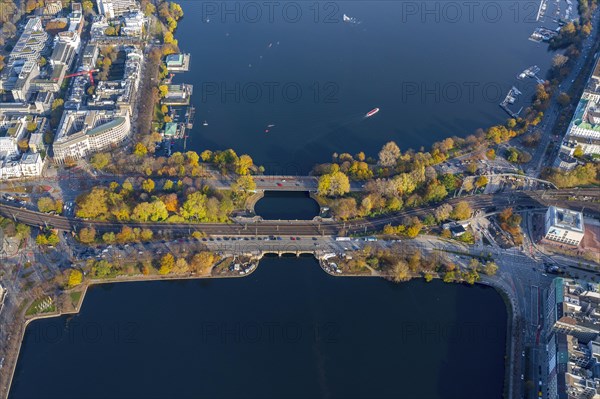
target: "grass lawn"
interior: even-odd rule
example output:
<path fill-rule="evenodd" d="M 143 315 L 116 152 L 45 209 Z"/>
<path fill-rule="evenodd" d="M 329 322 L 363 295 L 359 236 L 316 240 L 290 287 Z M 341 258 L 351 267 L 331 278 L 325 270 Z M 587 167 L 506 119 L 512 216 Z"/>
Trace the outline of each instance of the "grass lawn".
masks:
<path fill-rule="evenodd" d="M 26 316 L 30 316 L 43 313 L 48 313 L 56 311 L 56 307 L 53 302 L 48 306 L 48 297 L 44 297 L 35 300 L 26 311 Z"/>
<path fill-rule="evenodd" d="M 73 292 L 69 294 L 70 298 L 72 302 L 73 307 L 77 306 L 78 302 L 79 303 L 82 293 L 83 292 L 79 291 L 77 292 Z"/>

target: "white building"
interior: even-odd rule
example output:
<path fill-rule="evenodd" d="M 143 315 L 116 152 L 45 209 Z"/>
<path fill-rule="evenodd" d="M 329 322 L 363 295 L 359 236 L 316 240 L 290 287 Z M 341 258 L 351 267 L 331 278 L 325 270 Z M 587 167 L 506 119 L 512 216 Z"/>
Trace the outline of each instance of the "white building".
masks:
<path fill-rule="evenodd" d="M 582 213 L 567 209 L 550 206 L 547 211 L 545 219 L 545 238 L 552 241 L 575 246 L 579 245 L 584 236 L 584 225 Z"/>
<path fill-rule="evenodd" d="M 22 176 L 31 177 L 40 176 L 42 172 L 43 166 L 43 161 L 41 155 L 38 153 L 27 153 L 22 156 L 20 163 L 21 170 Z"/>
<path fill-rule="evenodd" d="M 130 118 L 127 112 L 119 109 L 114 111 L 100 110 L 64 111 L 53 146 L 54 160 L 59 163 L 63 163 L 67 159 L 78 159 L 110 147 L 111 145 L 119 143 L 126 138 L 130 130 Z"/>
<path fill-rule="evenodd" d="M 582 98 L 578 105 L 564 141 L 567 145 L 573 148 L 580 146 L 585 154 L 600 154 L 600 104 L 591 100 Z M 572 155 L 573 149 L 569 155 Z"/>
<path fill-rule="evenodd" d="M 98 12 L 103 15 L 107 18 L 110 19 L 115 17 L 114 9 L 113 4 L 111 0 L 97 0 L 97 2 Z"/>
<path fill-rule="evenodd" d="M 135 0 L 97 0 L 97 5 L 99 13 L 110 19 L 121 16 L 128 12 L 135 11 L 139 10 L 139 6 Z"/>

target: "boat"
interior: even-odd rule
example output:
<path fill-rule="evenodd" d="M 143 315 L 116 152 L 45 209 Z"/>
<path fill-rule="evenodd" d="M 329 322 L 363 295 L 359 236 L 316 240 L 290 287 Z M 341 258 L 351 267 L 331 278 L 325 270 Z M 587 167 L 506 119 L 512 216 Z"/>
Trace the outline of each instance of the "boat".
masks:
<path fill-rule="evenodd" d="M 203 126 L 208 126 L 208 124 L 206 120 L 203 122 Z"/>
<path fill-rule="evenodd" d="M 374 108 L 365 115 L 365 118 L 368 118 L 378 113 L 380 109 L 378 108 Z"/>
<path fill-rule="evenodd" d="M 271 128 L 276 126 L 274 124 L 270 124 L 266 127 Z"/>

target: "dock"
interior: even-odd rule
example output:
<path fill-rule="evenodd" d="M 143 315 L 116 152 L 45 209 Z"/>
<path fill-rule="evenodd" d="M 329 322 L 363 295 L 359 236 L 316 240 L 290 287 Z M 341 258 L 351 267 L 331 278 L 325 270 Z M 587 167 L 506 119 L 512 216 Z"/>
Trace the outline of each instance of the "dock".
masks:
<path fill-rule="evenodd" d="M 522 108 L 516 113 L 511 110 L 508 106 L 510 104 L 514 104 L 518 96 L 522 94 L 517 88 L 513 86 L 509 91 L 503 101 L 499 104 L 501 108 L 505 110 L 511 117 L 516 118 L 517 118 Z"/>

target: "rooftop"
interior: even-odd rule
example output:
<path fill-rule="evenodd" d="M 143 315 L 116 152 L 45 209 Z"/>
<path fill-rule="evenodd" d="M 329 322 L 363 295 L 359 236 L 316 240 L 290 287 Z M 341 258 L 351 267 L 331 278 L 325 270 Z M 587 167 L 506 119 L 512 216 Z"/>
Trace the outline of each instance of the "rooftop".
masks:
<path fill-rule="evenodd" d="M 574 211 L 568 209 L 551 206 L 549 207 L 549 211 L 553 220 L 553 226 L 567 230 L 583 233 L 584 230 L 583 217 L 582 213 Z"/>

